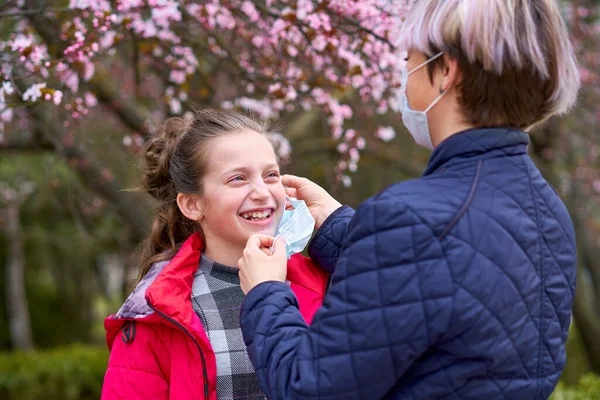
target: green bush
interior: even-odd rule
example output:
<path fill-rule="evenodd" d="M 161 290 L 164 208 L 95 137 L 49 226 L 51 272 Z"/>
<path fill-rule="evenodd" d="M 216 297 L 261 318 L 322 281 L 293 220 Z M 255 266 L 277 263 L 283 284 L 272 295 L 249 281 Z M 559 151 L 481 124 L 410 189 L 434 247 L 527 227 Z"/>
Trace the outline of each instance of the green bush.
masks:
<path fill-rule="evenodd" d="M 562 382 L 559 383 L 550 400 L 600 400 L 600 377 L 592 374 L 588 374 L 582 377 L 582 378 L 577 386 L 569 386 Z"/>
<path fill-rule="evenodd" d="M 47 350 L 28 352 L 16 352 L 0 353 L 0 400 L 96 400 L 100 398 L 102 383 L 108 359 L 108 351 L 105 346 L 73 345 Z M 582 378 L 577 386 L 568 386 L 563 381 L 559 383 L 550 400 L 600 400 L 600 377 L 592 374 L 587 374 Z"/>
<path fill-rule="evenodd" d="M 102 383 L 108 360 L 108 351 L 106 347 L 75 345 L 41 351 L 0 353 L 0 399 L 7 400 L 85 400 L 92 399 L 96 400 L 100 398 Z"/>

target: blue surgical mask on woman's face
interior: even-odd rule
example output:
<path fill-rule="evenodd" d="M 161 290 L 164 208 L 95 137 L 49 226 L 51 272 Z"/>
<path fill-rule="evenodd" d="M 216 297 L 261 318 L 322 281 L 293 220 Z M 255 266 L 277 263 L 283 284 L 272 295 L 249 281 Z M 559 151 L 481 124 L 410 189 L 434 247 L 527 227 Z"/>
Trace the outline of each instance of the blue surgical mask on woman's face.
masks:
<path fill-rule="evenodd" d="M 287 201 L 294 207 L 292 210 L 284 210 L 284 211 L 276 232 L 276 238 L 283 236 L 286 242 L 286 254 L 288 259 L 294 254 L 298 253 L 304 250 L 310 239 L 314 230 L 315 221 L 303 200 L 298 200 L 293 198 L 287 197 Z"/>
<path fill-rule="evenodd" d="M 427 113 L 431 108 L 437 104 L 440 99 L 444 96 L 446 92 L 444 92 L 434 100 L 432 104 L 424 111 L 417 111 L 410 108 L 406 93 L 406 88 L 408 76 L 414 72 L 441 56 L 444 52 L 440 52 L 415 68 L 408 72 L 405 66 L 402 71 L 400 95 L 398 101 L 399 110 L 402 115 L 402 121 L 415 140 L 416 143 L 431 150 L 434 148 L 431 139 L 428 124 Z"/>

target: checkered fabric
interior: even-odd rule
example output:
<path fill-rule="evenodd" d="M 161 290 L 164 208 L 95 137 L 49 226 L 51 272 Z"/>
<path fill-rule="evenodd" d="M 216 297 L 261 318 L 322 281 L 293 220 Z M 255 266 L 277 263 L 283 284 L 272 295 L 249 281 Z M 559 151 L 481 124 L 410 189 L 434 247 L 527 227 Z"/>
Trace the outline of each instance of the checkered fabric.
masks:
<path fill-rule="evenodd" d="M 239 321 L 239 312 L 244 295 L 241 289 L 238 270 L 215 262 L 202 255 L 198 269 L 194 276 L 192 295 L 192 303 L 195 311 L 201 320 L 215 354 L 217 367 L 217 399 L 222 400 L 234 399 L 255 400 L 262 400 L 266 399 L 260 388 L 254 369 L 248 357 L 241 331 Z"/>

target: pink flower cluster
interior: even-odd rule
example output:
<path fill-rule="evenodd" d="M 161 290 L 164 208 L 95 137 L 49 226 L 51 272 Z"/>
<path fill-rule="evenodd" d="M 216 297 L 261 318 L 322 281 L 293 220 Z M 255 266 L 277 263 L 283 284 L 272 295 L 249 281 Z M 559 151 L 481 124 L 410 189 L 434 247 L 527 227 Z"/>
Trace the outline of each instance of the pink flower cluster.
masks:
<path fill-rule="evenodd" d="M 0 51 L 9 50 L 11 57 L 0 59 L 3 81 L 11 81 L 13 74 L 38 78 L 36 85 L 46 83 L 49 91 L 41 97 L 33 85 L 26 101 L 48 99 L 69 109 L 74 119 L 87 113 L 81 85 L 94 77 L 96 61 L 113 55 L 115 43 L 133 37 L 152 51 L 143 53 L 144 62 L 166 71 L 169 84 L 164 96 L 173 114 L 183 113 L 189 84 L 199 71 L 201 59 L 219 60 L 238 70 L 238 87 L 222 105 L 254 110 L 266 118 L 276 118 L 282 113 L 299 109 L 319 109 L 326 113 L 333 138 L 341 141 L 339 149 L 343 161 L 338 166 L 340 179 L 346 181 L 345 172 L 356 170 L 361 150 L 367 142 L 357 132 L 347 127 L 358 111 L 344 101 L 359 95 L 362 102 L 361 108 L 368 109 L 371 115 L 386 112 L 393 98 L 392 92 L 399 84 L 400 61 L 393 48 L 403 15 L 407 12 L 412 0 L 268 0 L 263 3 L 246 0 L 206 0 L 202 1 L 180 0 L 69 0 L 69 16 L 49 13 L 63 23 L 60 38 L 64 46 L 63 54 L 49 54 L 47 48 L 23 19 L 10 39 L 0 43 Z M 19 60 L 19 72 L 11 69 Z"/>

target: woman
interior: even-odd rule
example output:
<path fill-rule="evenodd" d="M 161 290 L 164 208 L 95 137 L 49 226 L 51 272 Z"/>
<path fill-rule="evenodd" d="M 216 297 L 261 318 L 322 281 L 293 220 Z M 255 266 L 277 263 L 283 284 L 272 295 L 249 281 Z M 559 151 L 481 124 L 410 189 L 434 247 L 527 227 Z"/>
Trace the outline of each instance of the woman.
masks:
<path fill-rule="evenodd" d="M 283 235 L 291 242 L 296 238 L 291 253 L 300 252 L 310 237 L 314 222 L 301 203 L 291 201 L 297 208 L 285 211 L 286 197 L 273 147 L 269 141 L 267 127 L 242 114 L 203 109 L 190 119 L 172 118 L 165 123 L 162 132 L 150 140 L 145 149 L 144 189 L 158 201 L 152 230 L 146 243 L 138 285 L 117 313 L 105 319 L 107 342 L 111 352 L 102 392 L 102 399 L 160 399 L 193 400 L 264 399 L 244 345 L 239 325 L 239 310 L 243 297 L 236 265 L 251 234 Z M 309 323 L 321 303 L 328 279 L 327 275 L 307 258 L 294 254 L 287 264 L 289 285 L 297 297 L 304 320 Z M 306 240 L 291 235 L 286 220 L 309 227 Z"/>
<path fill-rule="evenodd" d="M 576 61 L 555 1 L 549 0 L 419 0 L 406 18 L 399 46 L 408 53 L 399 103 L 404 123 L 418 144 L 434 149 L 422 178 L 398 183 L 363 203 L 356 212 L 340 205 L 309 180 L 284 176 L 284 184 L 306 201 L 320 227 L 309 248 L 309 255 L 334 274 L 328 295 L 309 328 L 298 314 L 296 299 L 274 271 L 285 271 L 282 241 L 277 240 L 273 254 L 265 249 L 274 242 L 270 236 L 252 235 L 239 262 L 242 289 L 247 293 L 241 312 L 241 328 L 265 395 L 274 399 L 545 399 L 550 396 L 566 363 L 565 344 L 568 334 L 576 273 L 576 250 L 573 227 L 565 206 L 527 155 L 529 129 L 573 105 L 579 85 Z"/>

